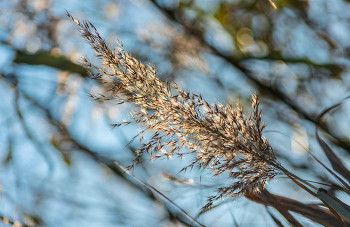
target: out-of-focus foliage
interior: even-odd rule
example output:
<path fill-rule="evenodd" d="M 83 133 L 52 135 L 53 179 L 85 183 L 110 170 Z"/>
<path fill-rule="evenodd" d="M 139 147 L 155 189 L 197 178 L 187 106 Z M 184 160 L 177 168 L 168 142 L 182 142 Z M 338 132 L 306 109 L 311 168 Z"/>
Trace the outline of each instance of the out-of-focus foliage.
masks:
<path fill-rule="evenodd" d="M 15 0 L 0 2 L 0 108 L 0 170 L 1 202 L 0 215 L 5 222 L 33 226 L 154 226 L 189 225 L 194 224 L 184 213 L 157 193 L 123 172 L 115 162 L 127 167 L 134 159 L 138 141 L 128 144 L 140 130 L 133 126 L 115 129 L 109 125 L 128 118 L 131 106 L 116 105 L 115 100 L 95 101 L 87 94 L 98 96 L 109 89 L 112 81 L 107 80 L 100 84 L 91 80 L 79 63 L 79 57 L 93 54 L 64 13 L 65 8 L 76 17 L 93 21 L 112 47 L 119 38 L 132 55 L 145 63 L 152 62 L 164 80 L 175 80 L 179 87 L 200 93 L 207 99 L 224 103 L 238 99 L 248 106 L 250 94 L 256 90 L 262 99 L 263 115 L 268 125 L 266 134 L 283 165 L 304 178 L 334 184 L 338 184 L 305 150 L 309 150 L 326 165 L 331 166 L 317 142 L 315 131 L 316 124 L 322 135 L 345 164 L 349 161 L 350 143 L 349 132 L 350 128 L 349 107 L 346 100 L 318 121 L 318 115 L 324 110 L 349 95 L 349 51 L 350 43 L 349 20 L 349 2 L 341 0 L 300 1 L 274 0 L 277 9 L 267 0 L 223 0 L 219 1 L 201 0 L 125 0 L 82 1 Z M 194 171 L 179 175 L 181 160 L 160 160 L 152 162 L 146 161 L 132 173 L 153 186 L 203 224 L 210 226 L 269 226 L 279 223 L 286 224 L 275 203 L 274 210 L 257 204 L 264 202 L 252 196 L 251 201 L 243 198 L 233 201 L 224 201 L 212 210 L 200 213 L 207 197 L 226 177 L 216 178 L 205 172 Z M 304 225 L 315 225 L 323 222 L 299 213 L 316 202 L 287 179 L 279 178 L 267 186 L 268 191 L 275 194 L 290 211 L 299 212 L 298 221 Z M 349 201 L 342 191 L 333 190 L 335 194 Z"/>

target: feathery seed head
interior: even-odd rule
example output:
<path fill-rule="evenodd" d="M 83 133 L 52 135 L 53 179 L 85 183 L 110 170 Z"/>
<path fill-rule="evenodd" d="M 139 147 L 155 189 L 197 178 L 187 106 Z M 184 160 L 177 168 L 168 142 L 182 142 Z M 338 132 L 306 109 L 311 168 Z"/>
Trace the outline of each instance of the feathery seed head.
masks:
<path fill-rule="evenodd" d="M 262 135 L 265 125 L 262 121 L 262 114 L 259 108 L 259 98 L 254 93 L 251 100 L 253 112 L 246 117 L 243 113 L 243 107 L 238 103 L 234 105 L 210 104 L 199 95 L 183 91 L 174 83 L 170 84 L 162 82 L 157 76 L 157 72 L 152 65 L 146 66 L 124 51 L 122 43 L 118 41 L 119 47 L 114 50 L 110 49 L 98 33 L 95 27 L 89 22 L 80 22 L 67 13 L 70 18 L 78 25 L 83 36 L 95 51 L 97 56 L 102 59 L 103 68 L 93 66 L 88 60 L 84 60 L 85 66 L 91 69 L 97 69 L 99 73 L 90 72 L 97 78 L 105 75 L 114 79 L 115 83 L 111 90 L 115 95 L 124 94 L 120 98 L 122 102 L 130 102 L 135 104 L 139 110 L 135 112 L 130 123 L 141 124 L 145 128 L 139 135 L 147 131 L 153 133 L 151 139 L 140 148 L 135 163 L 136 165 L 145 153 L 150 153 L 151 158 L 165 157 L 170 158 L 174 156 L 182 157 L 193 152 L 196 156 L 192 163 L 183 169 L 184 171 L 189 168 L 197 167 L 201 169 L 211 169 L 216 176 L 224 173 L 228 174 L 232 182 L 229 186 L 220 188 L 217 196 L 210 197 L 207 206 L 211 206 L 213 201 L 224 196 L 235 197 L 250 192 L 257 192 L 263 189 L 268 181 L 279 173 L 280 164 L 277 160 L 269 143 Z"/>

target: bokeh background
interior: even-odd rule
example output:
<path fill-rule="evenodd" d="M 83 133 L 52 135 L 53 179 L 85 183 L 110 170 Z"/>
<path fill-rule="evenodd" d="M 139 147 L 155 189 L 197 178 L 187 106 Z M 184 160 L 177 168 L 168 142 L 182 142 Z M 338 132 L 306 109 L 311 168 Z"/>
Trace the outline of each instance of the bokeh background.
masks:
<path fill-rule="evenodd" d="M 80 35 L 75 24 L 65 15 L 65 9 L 78 19 L 89 19 L 111 46 L 116 45 L 116 40 L 122 41 L 126 50 L 144 63 L 152 63 L 163 80 L 175 81 L 180 88 L 202 94 L 208 101 L 225 103 L 239 101 L 250 111 L 250 94 L 254 92 L 261 96 L 264 119 L 267 123 L 266 134 L 283 165 L 293 172 L 307 179 L 329 183 L 335 182 L 309 155 L 308 150 L 328 164 L 315 138 L 316 126 L 320 128 L 322 136 L 345 162 L 349 163 L 350 141 L 350 104 L 345 99 L 340 106 L 317 121 L 320 113 L 349 95 L 350 91 L 350 3 L 346 0 L 275 0 L 276 10 L 268 0 L 87 0 L 0 0 L 0 216 L 25 226 L 190 226 L 191 222 L 184 213 L 158 193 L 122 171 L 115 161 L 124 166 L 130 165 L 139 146 L 138 141 L 129 143 L 140 130 L 140 126 L 113 128 L 112 124 L 128 118 L 133 105 L 118 105 L 112 101 L 95 101 L 88 95 L 104 93 L 108 88 L 108 82 L 103 85 L 89 78 L 86 70 L 78 64 L 81 57 L 87 57 L 98 64 L 93 52 Z M 206 198 L 228 179 L 224 177 L 214 177 L 209 173 L 196 170 L 177 174 L 191 159 L 146 161 L 131 173 L 152 186 L 206 226 L 275 226 L 271 213 L 285 225 L 285 220 L 276 211 L 243 198 L 223 200 L 218 207 L 202 214 L 201 209 L 206 203 Z M 270 182 L 266 188 L 271 192 L 309 203 L 316 201 L 282 175 Z M 306 226 L 318 226 L 300 215 L 294 215 Z M 337 191 L 337 196 L 349 203 L 348 198 Z M 2 221 L 0 226 L 8 226 Z"/>

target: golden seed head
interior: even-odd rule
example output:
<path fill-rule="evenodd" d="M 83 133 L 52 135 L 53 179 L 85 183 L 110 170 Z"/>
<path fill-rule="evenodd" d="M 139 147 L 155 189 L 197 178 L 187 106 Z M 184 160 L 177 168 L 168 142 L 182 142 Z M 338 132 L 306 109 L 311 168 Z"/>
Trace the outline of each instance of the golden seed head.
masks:
<path fill-rule="evenodd" d="M 76 22 L 86 40 L 96 52 L 96 55 L 102 59 L 103 69 L 93 66 L 88 60 L 84 59 L 84 64 L 91 69 L 98 69 L 99 73 L 90 72 L 98 79 L 101 73 L 113 78 L 116 82 L 110 91 L 113 95 L 122 94 L 121 102 L 132 102 L 140 109 L 132 115 L 132 121 L 127 121 L 123 124 L 134 123 L 144 125 L 144 130 L 138 135 L 142 136 L 143 132 L 153 132 L 151 139 L 140 148 L 135 163 L 136 164 L 144 154 L 150 153 L 151 158 L 158 158 L 162 156 L 169 158 L 175 156 L 182 157 L 186 154 L 196 153 L 196 159 L 182 170 L 197 167 L 203 169 L 211 169 L 216 176 L 225 173 L 230 176 L 231 183 L 227 186 L 220 188 L 218 196 L 210 197 L 208 207 L 214 200 L 224 196 L 229 196 L 233 197 L 250 192 L 259 192 L 264 188 L 268 180 L 280 173 L 276 167 L 280 165 L 275 156 L 272 148 L 262 134 L 265 125 L 262 121 L 262 114 L 259 108 L 260 101 L 258 96 L 253 93 L 251 101 L 253 111 L 248 116 L 244 116 L 242 107 L 238 102 L 236 105 L 210 104 L 199 95 L 183 91 L 174 83 L 170 84 L 162 82 L 156 75 L 157 71 L 151 65 L 145 66 L 128 53 L 124 51 L 122 43 L 118 41 L 119 46 L 113 50 L 108 47 L 95 28 L 90 22 Z M 76 21 L 69 13 L 72 20 Z"/>

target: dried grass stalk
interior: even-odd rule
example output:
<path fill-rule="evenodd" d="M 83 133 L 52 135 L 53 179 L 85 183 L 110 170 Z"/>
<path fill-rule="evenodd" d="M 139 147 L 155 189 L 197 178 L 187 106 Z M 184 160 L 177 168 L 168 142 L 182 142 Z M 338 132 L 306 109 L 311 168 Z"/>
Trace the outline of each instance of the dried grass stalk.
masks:
<path fill-rule="evenodd" d="M 132 116 L 132 120 L 123 124 L 135 123 L 142 125 L 145 129 L 140 133 L 140 137 L 145 131 L 154 133 L 150 140 L 141 147 L 135 161 L 135 165 L 146 152 L 153 158 L 165 157 L 170 158 L 174 156 L 181 157 L 191 153 L 195 154 L 195 159 L 182 170 L 195 167 L 202 169 L 211 169 L 216 176 L 225 173 L 229 175 L 231 182 L 229 186 L 221 187 L 217 196 L 210 197 L 207 206 L 211 206 L 213 201 L 223 196 L 229 196 L 234 198 L 238 196 L 263 190 L 267 182 L 281 172 L 281 165 L 277 160 L 269 143 L 262 135 L 265 125 L 262 121 L 262 114 L 259 108 L 259 99 L 257 95 L 252 95 L 251 103 L 253 111 L 248 116 L 244 116 L 242 107 L 239 103 L 224 105 L 219 103 L 211 104 L 204 100 L 201 95 L 183 91 L 174 83 L 163 82 L 158 78 L 156 69 L 150 65 L 145 66 L 124 50 L 122 43 L 118 42 L 119 47 L 113 50 L 103 40 L 94 26 L 88 21 L 81 22 L 75 19 L 67 12 L 68 16 L 78 25 L 83 36 L 95 51 L 97 56 L 102 60 L 103 68 L 99 68 L 90 63 L 87 59 L 83 59 L 85 66 L 91 69 L 97 69 L 99 73 L 90 72 L 97 80 L 103 76 L 110 76 L 116 83 L 110 91 L 123 102 L 132 102 L 139 108 Z"/>

